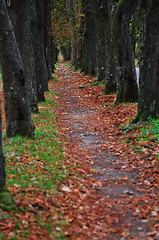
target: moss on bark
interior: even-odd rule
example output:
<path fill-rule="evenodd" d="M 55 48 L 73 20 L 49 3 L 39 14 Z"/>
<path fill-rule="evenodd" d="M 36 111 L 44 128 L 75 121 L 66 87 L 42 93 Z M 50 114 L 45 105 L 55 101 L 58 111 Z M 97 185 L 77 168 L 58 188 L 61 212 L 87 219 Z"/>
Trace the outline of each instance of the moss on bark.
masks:
<path fill-rule="evenodd" d="M 2 210 L 9 211 L 17 211 L 18 209 L 12 196 L 9 191 L 8 191 L 6 187 L 4 187 L 0 189 L 0 207 Z"/>

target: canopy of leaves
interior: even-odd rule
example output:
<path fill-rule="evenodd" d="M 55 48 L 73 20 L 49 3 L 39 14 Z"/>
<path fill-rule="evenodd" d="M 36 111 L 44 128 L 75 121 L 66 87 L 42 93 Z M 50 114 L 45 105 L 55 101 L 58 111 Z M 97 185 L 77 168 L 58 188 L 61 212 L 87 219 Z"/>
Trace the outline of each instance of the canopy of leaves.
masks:
<path fill-rule="evenodd" d="M 51 12 L 52 20 L 52 32 L 54 36 L 56 43 L 59 47 L 64 46 L 69 46 L 71 43 L 71 35 L 74 31 L 75 33 L 81 25 L 82 20 L 83 16 L 82 9 L 82 1 L 80 0 L 71 1 L 65 0 L 67 1 L 62 0 L 58 0 L 56 1 L 52 1 L 52 14 Z"/>

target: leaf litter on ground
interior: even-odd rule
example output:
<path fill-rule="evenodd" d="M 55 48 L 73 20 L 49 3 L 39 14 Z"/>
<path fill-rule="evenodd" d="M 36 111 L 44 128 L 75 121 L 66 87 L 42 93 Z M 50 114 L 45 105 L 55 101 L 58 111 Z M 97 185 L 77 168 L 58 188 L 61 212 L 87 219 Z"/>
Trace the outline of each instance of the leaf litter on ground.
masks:
<path fill-rule="evenodd" d="M 89 76 L 85 76 L 78 71 L 74 73 L 67 63 L 61 63 L 57 67 L 55 79 L 49 83 L 50 92 L 46 94 L 46 103 L 40 103 L 40 113 L 33 116 L 36 127 L 36 133 L 35 138 L 30 140 L 20 137 L 9 139 L 4 139 L 4 149 L 6 157 L 7 184 L 9 189 L 13 194 L 20 212 L 14 213 L 8 213 L 1 211 L 0 223 L 1 239 L 91 239 L 136 239 L 159 239 L 159 235 L 158 172 L 159 151 L 158 144 L 158 135 L 153 130 L 154 123 L 157 130 L 158 123 L 151 119 L 148 124 L 146 134 L 143 130 L 145 125 L 136 126 L 127 131 L 127 126 L 135 116 L 137 111 L 137 104 L 126 104 L 114 105 L 116 95 L 103 95 L 104 86 L 92 86 L 94 78 Z M 86 128 L 98 138 L 107 139 L 96 147 L 97 154 L 102 153 L 116 157 L 108 170 L 115 169 L 119 172 L 129 173 L 118 178 L 111 176 L 104 180 L 105 169 L 99 170 L 95 168 L 95 161 L 92 157 L 94 152 L 92 148 L 80 146 L 79 129 L 77 129 L 77 137 L 72 138 L 72 127 L 76 124 L 81 129 Z M 84 125 L 80 120 L 72 109 L 84 109 L 92 114 L 86 115 Z M 72 101 L 66 102 L 68 95 L 74 96 Z M 109 194 L 105 194 L 107 188 L 112 189 Z M 102 176 L 101 180 L 96 175 Z M 113 197 L 112 192 L 117 194 Z"/>

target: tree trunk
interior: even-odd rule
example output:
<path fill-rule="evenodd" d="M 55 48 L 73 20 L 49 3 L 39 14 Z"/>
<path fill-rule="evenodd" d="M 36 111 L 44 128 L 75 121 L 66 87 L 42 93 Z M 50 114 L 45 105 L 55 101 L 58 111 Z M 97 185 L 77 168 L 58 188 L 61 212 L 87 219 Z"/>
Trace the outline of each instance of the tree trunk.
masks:
<path fill-rule="evenodd" d="M 97 11 L 97 17 L 96 21 L 97 25 L 97 60 L 96 77 L 96 81 L 100 82 L 104 80 L 105 80 L 106 74 L 106 61 L 105 56 L 106 58 L 106 50 L 107 46 L 109 48 L 108 44 L 106 44 L 106 37 L 107 24 L 109 24 L 108 8 L 108 4 L 107 1 L 100 0 L 99 2 L 98 0 Z"/>
<path fill-rule="evenodd" d="M 138 89 L 136 77 L 135 65 L 135 61 L 134 54 L 132 46 L 131 39 L 129 31 L 129 25 L 131 17 L 137 5 L 137 0 L 122 0 L 124 1 L 119 1 L 114 17 L 113 22 L 114 26 L 113 31 L 115 42 L 115 46 L 117 61 L 117 63 L 119 67 L 119 77 L 116 79 L 118 80 L 117 85 L 117 97 L 116 101 L 117 103 L 122 102 L 136 102 L 138 98 Z"/>
<path fill-rule="evenodd" d="M 74 31 L 71 35 L 71 61 L 73 65 L 77 66 L 77 37 L 75 32 Z"/>
<path fill-rule="evenodd" d="M 2 143 L 2 137 L 1 120 L 1 108 L 0 110 L 0 208 L 6 211 L 13 211 L 17 210 L 17 208 L 13 199 L 11 195 L 7 189 L 5 181 L 5 159 L 3 154 Z"/>
<path fill-rule="evenodd" d="M 24 0 L 26 1 L 16 0 L 18 1 L 13 1 L 11 2 L 11 6 L 9 8 L 9 14 L 11 18 L 14 31 L 18 45 L 19 48 L 21 53 L 22 59 L 24 66 L 24 70 L 26 81 L 26 87 L 29 98 L 30 104 L 30 106 L 33 112 L 37 112 L 38 110 L 37 95 L 37 87 L 35 69 L 35 63 L 34 58 L 33 45 L 31 27 L 31 0 Z"/>
<path fill-rule="evenodd" d="M 61 46 L 61 50 L 64 60 L 65 61 L 69 61 L 71 58 L 71 47 L 69 46 L 63 46 L 62 48 Z"/>
<path fill-rule="evenodd" d="M 33 0 L 32 9 L 32 23 L 33 41 L 34 53 L 35 61 L 36 77 L 37 81 L 38 101 L 45 101 L 44 92 L 48 91 L 48 79 L 49 81 L 48 71 L 45 54 L 45 50 L 44 33 L 44 0 Z"/>
<path fill-rule="evenodd" d="M 142 54 L 143 58 L 140 64 L 140 81 L 139 79 L 140 84 L 139 97 L 138 110 L 138 114 L 136 120 L 137 121 L 142 120 L 146 120 L 148 116 L 157 117 L 159 116 L 159 13 L 159 2 L 155 0 L 152 0 L 152 2 L 149 8 L 148 7 L 148 11 L 146 19 L 146 29 L 144 45 Z"/>
<path fill-rule="evenodd" d="M 50 34 L 51 30 L 51 0 L 46 0 L 44 3 L 44 45 L 45 55 L 46 63 L 48 71 L 48 78 L 51 79 L 52 77 L 51 60 L 51 44 L 52 38 Z"/>
<path fill-rule="evenodd" d="M 89 0 L 90 7 L 89 18 L 89 45 L 87 46 L 89 50 L 89 74 L 95 76 L 96 72 L 96 67 L 97 51 L 97 29 L 95 19 L 96 4 L 96 0 Z"/>
<path fill-rule="evenodd" d="M 6 117 L 6 128 L 7 136 L 10 137 L 20 134 L 26 136 L 32 137 L 34 132 L 34 127 L 33 123 L 31 119 L 31 110 L 30 110 L 28 98 L 26 90 L 26 83 L 22 61 L 20 53 L 15 37 L 10 19 L 8 13 L 5 0 L 1 0 L 0 9 L 0 44 L 1 60 L 2 74 L 4 93 L 4 97 Z"/>
<path fill-rule="evenodd" d="M 54 39 L 52 37 L 50 49 L 51 61 L 51 69 L 53 73 L 55 69 L 55 63 L 57 62 L 58 58 L 58 50 L 55 45 Z"/>
<path fill-rule="evenodd" d="M 77 64 L 77 41 L 78 41 L 77 37 L 76 22 L 76 16 L 75 1 L 73 0 L 69 0 L 70 14 L 71 14 L 69 23 L 71 30 L 71 60 L 72 64 L 76 66 Z"/>
<path fill-rule="evenodd" d="M 105 94 L 109 94 L 116 93 L 117 87 L 117 76 L 118 70 L 117 72 L 116 66 L 117 66 L 115 53 L 114 44 L 109 37 L 109 40 L 107 37 L 106 52 L 106 58 L 105 56 L 106 62 L 106 72 L 105 87 L 104 92 Z M 111 35 L 110 34 L 109 29 L 107 32 L 107 36 Z"/>
<path fill-rule="evenodd" d="M 85 17 L 85 28 L 83 45 L 82 64 L 82 72 L 83 70 L 86 74 L 95 75 L 96 71 L 96 59 L 97 41 L 97 31 L 96 27 L 95 18 L 96 1 L 94 0 L 85 0 L 84 4 L 83 2 Z"/>
<path fill-rule="evenodd" d="M 89 35 L 88 31 L 89 25 L 88 27 L 89 20 L 88 22 L 89 16 L 88 12 L 89 12 L 88 0 L 84 0 L 82 1 L 83 7 L 83 12 L 85 16 L 84 18 L 85 26 L 84 32 L 83 35 L 83 42 L 82 53 L 81 62 L 80 64 L 82 72 L 85 72 L 83 73 L 88 74 L 88 61 L 89 51 L 87 46 L 89 45 Z"/>

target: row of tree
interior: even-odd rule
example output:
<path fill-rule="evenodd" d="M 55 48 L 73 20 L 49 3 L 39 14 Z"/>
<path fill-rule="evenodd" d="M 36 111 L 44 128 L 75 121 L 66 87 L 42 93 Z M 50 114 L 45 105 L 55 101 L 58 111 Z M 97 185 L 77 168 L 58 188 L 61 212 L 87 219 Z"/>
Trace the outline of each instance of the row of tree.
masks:
<path fill-rule="evenodd" d="M 57 51 L 51 31 L 51 11 L 52 5 L 50 0 L 27 0 L 23 1 L 19 0 L 0 0 L 0 62 L 2 74 L 4 99 L 6 122 L 6 132 L 8 137 L 12 137 L 18 134 L 29 137 L 33 137 L 35 128 L 31 118 L 31 111 L 38 113 L 38 102 L 45 100 L 44 92 L 48 91 L 48 82 L 51 77 L 57 57 Z M 4 158 L 2 148 L 2 141 L 1 120 L 0 123 L 0 192 L 6 192 L 5 181 L 5 175 Z"/>
<path fill-rule="evenodd" d="M 156 117 L 159 115 L 159 38 L 159 1 L 153 0 L 65 0 L 54 1 L 53 16 L 53 30 L 56 37 L 56 43 L 60 46 L 65 59 L 71 59 L 73 65 L 82 69 L 86 74 L 95 75 L 97 83 L 103 81 L 105 84 L 105 93 L 108 94 L 116 92 L 117 94 L 116 102 L 138 102 L 138 113 L 135 121 L 144 120 L 149 116 Z M 140 77 L 139 81 L 140 85 L 139 90 L 137 84 L 135 62 L 135 57 L 137 57 L 140 68 Z M 63 25 L 67 31 L 62 28 Z M 60 35 L 63 30 L 63 36 Z M 62 23 L 67 23 L 64 26 Z"/>
<path fill-rule="evenodd" d="M 97 82 L 105 81 L 105 92 L 108 94 L 117 91 L 117 102 L 133 102 L 138 100 L 138 114 L 137 119 L 145 119 L 150 115 L 154 117 L 159 115 L 159 49 L 159 2 L 156 0 L 27 0 L 23 1 L 19 0 L 0 0 L 0 62 L 3 81 L 4 99 L 6 119 L 6 128 L 7 136 L 10 137 L 20 134 L 24 136 L 33 137 L 35 128 L 31 118 L 31 111 L 38 112 L 38 102 L 45 100 L 44 92 L 48 90 L 48 82 L 54 69 L 54 65 L 57 59 L 57 49 L 55 45 L 54 38 L 61 49 L 65 58 L 70 59 L 75 66 L 80 68 L 87 74 L 95 75 Z M 2 148 L 2 134 L 0 125 L 0 192 L 5 188 L 5 179 L 4 158 Z M 138 92 L 135 69 L 135 50 L 136 42 L 141 46 L 138 50 L 138 56 L 140 67 L 140 87 Z M 138 41 L 136 41 L 136 36 L 140 36 Z"/>

